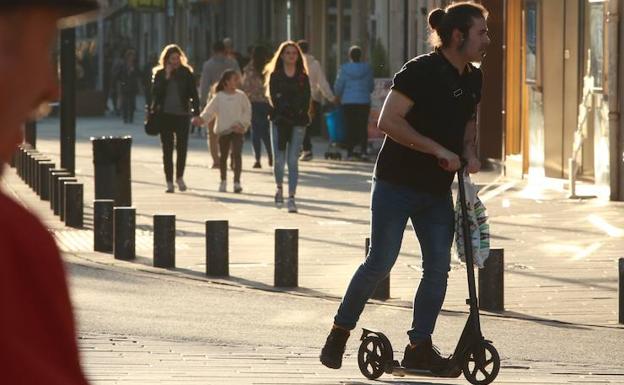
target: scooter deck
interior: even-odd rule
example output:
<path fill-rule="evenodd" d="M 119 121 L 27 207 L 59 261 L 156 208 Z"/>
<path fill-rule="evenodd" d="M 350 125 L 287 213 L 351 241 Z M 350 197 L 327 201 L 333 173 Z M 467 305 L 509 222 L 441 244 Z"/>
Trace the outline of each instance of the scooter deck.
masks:
<path fill-rule="evenodd" d="M 394 361 L 390 373 L 394 376 L 401 377 L 410 376 L 427 377 L 450 378 L 456 378 L 460 376 L 462 372 L 460 368 L 456 368 L 449 370 L 447 370 L 442 373 L 433 373 L 431 370 L 406 368 L 401 366 L 398 361 Z"/>

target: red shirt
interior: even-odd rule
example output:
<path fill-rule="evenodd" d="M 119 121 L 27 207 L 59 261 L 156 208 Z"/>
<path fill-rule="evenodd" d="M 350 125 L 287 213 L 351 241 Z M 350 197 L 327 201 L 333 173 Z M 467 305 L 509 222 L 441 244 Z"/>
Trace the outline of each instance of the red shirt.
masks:
<path fill-rule="evenodd" d="M 73 315 L 62 260 L 53 238 L 39 220 L 17 203 L 0 192 L 0 383 L 5 384 L 86 385 L 87 383 L 80 366 Z"/>

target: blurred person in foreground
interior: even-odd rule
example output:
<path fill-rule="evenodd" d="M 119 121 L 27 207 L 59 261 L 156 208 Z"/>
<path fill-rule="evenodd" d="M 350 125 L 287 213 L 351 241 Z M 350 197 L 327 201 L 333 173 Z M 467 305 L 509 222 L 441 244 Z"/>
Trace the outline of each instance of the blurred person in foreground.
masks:
<path fill-rule="evenodd" d="M 21 204 L 15 202 L 4 193 L 0 192 L 0 322 L 0 359 L 1 365 L 0 384 L 86 385 L 87 381 L 80 366 L 74 319 L 62 260 L 54 240 L 43 224 Z M 80 22 L 76 15 L 97 9 L 97 2 L 92 0 L 60 0 L 54 1 L 18 0 L 0 2 L 0 65 L 5 75 L 0 80 L 0 152 L 1 172 L 23 138 L 23 126 L 39 106 L 59 99 L 59 88 L 51 54 L 57 34 L 57 22 Z"/>

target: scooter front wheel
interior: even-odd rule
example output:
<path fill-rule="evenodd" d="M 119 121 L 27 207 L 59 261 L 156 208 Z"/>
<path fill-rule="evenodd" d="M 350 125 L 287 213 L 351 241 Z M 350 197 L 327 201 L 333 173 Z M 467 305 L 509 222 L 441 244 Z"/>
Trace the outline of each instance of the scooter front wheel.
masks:
<path fill-rule="evenodd" d="M 500 358 L 498 352 L 490 342 L 483 341 L 470 348 L 466 355 L 462 369 L 464 376 L 471 384 L 478 385 L 487 385 L 494 381 L 497 376 L 500 369 Z"/>
<path fill-rule="evenodd" d="M 358 353 L 358 365 L 362 374 L 367 378 L 373 380 L 379 378 L 383 373 L 385 364 L 384 360 L 385 354 L 383 341 L 378 336 L 372 335 L 368 335 L 361 343 Z"/>

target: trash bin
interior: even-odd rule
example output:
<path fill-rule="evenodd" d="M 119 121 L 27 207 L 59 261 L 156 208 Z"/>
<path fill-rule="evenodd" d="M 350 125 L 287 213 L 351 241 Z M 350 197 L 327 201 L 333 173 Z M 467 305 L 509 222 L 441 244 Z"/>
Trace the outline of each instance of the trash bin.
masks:
<path fill-rule="evenodd" d="M 131 167 L 130 160 L 132 137 L 128 136 L 118 137 L 106 136 L 104 137 L 91 137 L 93 156 L 95 184 L 95 199 L 111 199 L 115 201 L 115 206 L 132 206 L 131 193 Z"/>

